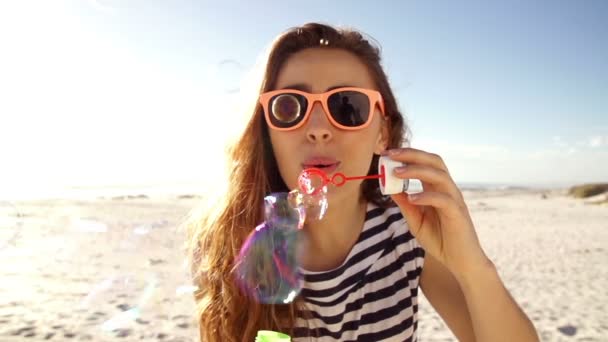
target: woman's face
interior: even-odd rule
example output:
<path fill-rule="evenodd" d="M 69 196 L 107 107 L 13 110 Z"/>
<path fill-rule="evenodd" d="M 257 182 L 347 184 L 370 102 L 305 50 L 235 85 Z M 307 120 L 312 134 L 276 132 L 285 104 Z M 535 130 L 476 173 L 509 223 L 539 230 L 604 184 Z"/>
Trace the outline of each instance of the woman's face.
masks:
<path fill-rule="evenodd" d="M 374 152 L 378 154 L 386 148 L 387 134 L 386 125 L 377 106 L 371 124 L 364 129 L 349 131 L 340 129 L 332 125 L 324 112 L 321 104 L 317 102 L 312 109 L 309 119 L 298 129 L 290 131 L 269 130 L 271 142 L 280 173 L 287 186 L 291 189 L 297 188 L 297 179 L 303 169 L 310 167 L 309 163 L 314 162 L 315 158 L 323 158 L 337 161 L 337 168 L 330 170 L 329 176 L 339 171 L 347 176 L 367 175 Z M 375 89 L 375 84 L 366 66 L 352 53 L 339 49 L 311 48 L 299 52 L 291 56 L 283 65 L 279 72 L 275 89 L 293 88 L 312 93 L 322 93 L 333 87 L 346 86 Z M 358 196 L 361 180 L 348 182 L 340 188 L 328 187 L 330 197 Z"/>

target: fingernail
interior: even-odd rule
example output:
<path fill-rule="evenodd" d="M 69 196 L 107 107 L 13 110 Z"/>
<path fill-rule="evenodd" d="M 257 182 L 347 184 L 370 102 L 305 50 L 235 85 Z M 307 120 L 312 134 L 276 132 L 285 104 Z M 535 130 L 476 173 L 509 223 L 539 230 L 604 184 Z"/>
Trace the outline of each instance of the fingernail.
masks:
<path fill-rule="evenodd" d="M 396 173 L 404 173 L 406 170 L 406 166 L 400 166 L 398 167 L 397 167 L 394 169 Z"/>
<path fill-rule="evenodd" d="M 410 201 L 414 201 L 418 200 L 420 196 L 417 194 L 408 194 L 408 197 Z"/>
<path fill-rule="evenodd" d="M 393 156 L 397 155 L 402 151 L 399 149 L 392 149 L 390 150 L 389 151 L 389 155 Z"/>
<path fill-rule="evenodd" d="M 380 155 L 383 156 L 387 156 L 389 152 L 386 150 L 384 150 L 380 152 Z"/>

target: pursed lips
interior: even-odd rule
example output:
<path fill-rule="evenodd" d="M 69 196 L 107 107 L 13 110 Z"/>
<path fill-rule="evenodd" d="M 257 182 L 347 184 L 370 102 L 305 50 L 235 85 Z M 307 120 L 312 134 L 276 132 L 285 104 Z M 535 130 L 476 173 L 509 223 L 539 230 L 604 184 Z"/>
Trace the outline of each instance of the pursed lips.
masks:
<path fill-rule="evenodd" d="M 326 172 L 331 172 L 335 171 L 340 164 L 340 162 L 334 158 L 328 157 L 313 157 L 308 159 L 302 163 L 302 169 L 311 168 L 318 168 Z"/>

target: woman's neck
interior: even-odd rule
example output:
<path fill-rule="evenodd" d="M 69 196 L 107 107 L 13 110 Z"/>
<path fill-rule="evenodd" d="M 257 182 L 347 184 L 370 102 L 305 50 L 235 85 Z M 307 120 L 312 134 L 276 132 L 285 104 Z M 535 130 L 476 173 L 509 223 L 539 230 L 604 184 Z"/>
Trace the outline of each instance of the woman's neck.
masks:
<path fill-rule="evenodd" d="M 299 255 L 301 266 L 305 269 L 311 271 L 325 271 L 333 269 L 341 265 L 347 256 L 357 240 L 362 230 L 365 219 L 367 202 L 363 196 L 358 197 L 352 196 L 352 200 L 333 201 L 340 204 L 338 205 L 330 203 L 327 213 L 322 220 L 307 223 L 301 233 L 299 247 Z"/>

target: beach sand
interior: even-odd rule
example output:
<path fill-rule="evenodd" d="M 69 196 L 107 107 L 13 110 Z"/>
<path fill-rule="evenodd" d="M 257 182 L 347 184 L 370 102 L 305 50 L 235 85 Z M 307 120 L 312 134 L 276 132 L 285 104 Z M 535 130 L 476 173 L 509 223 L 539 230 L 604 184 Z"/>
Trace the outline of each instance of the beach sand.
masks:
<path fill-rule="evenodd" d="M 507 289 L 534 323 L 542 341 L 608 341 L 608 229 L 608 206 L 589 205 L 583 200 L 566 197 L 566 191 L 498 191 L 464 192 L 465 198 L 483 248 L 495 264 Z M 424 297 L 420 304 L 421 312 L 419 330 L 420 341 L 457 341 Z"/>
<path fill-rule="evenodd" d="M 132 196 L 128 197 L 81 200 L 52 200 L 1 202 L 0 207 L 9 218 L 4 220 L 0 238 L 0 341 L 196 341 L 198 337 L 191 288 L 181 249 L 183 233 L 175 229 L 197 202 L 196 198 Z M 608 341 L 608 245 L 608 206 L 586 204 L 584 200 L 569 198 L 563 190 L 479 190 L 463 192 L 483 247 L 495 263 L 506 286 L 534 323 L 543 341 Z M 419 341 L 457 341 L 423 296 L 420 303 Z"/>
<path fill-rule="evenodd" d="M 195 205 L 195 200 L 170 198 L 158 199 L 135 197 L 81 201 L 69 200 L 37 201 L 14 203 L 22 216 L 19 234 L 1 251 L 2 261 L 0 268 L 0 341 L 195 341 L 198 336 L 193 313 L 194 302 L 181 248 L 184 237 L 176 228 L 190 209 Z"/>

